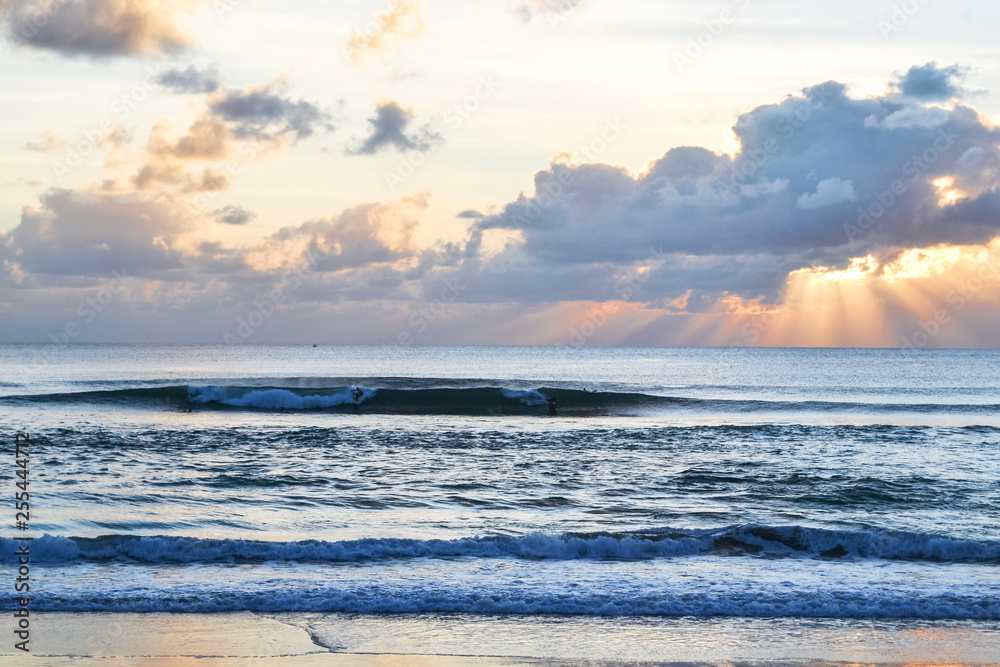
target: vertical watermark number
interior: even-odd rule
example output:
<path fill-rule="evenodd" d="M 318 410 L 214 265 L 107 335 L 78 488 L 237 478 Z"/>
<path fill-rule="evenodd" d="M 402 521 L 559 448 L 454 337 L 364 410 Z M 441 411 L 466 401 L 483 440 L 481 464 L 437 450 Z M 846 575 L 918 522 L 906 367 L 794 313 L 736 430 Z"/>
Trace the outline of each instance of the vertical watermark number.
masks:
<path fill-rule="evenodd" d="M 14 598 L 17 604 L 17 608 L 13 615 L 16 620 L 14 631 L 15 639 L 15 649 L 29 653 L 30 631 L 30 615 L 29 606 L 31 601 L 30 592 L 30 542 L 33 538 L 26 536 L 15 537 L 15 542 L 22 542 L 15 552 L 17 567 L 14 583 Z M 30 515 L 28 467 L 29 459 L 30 434 L 18 432 L 15 438 L 15 515 L 14 520 L 16 528 L 21 532 L 29 530 Z"/>

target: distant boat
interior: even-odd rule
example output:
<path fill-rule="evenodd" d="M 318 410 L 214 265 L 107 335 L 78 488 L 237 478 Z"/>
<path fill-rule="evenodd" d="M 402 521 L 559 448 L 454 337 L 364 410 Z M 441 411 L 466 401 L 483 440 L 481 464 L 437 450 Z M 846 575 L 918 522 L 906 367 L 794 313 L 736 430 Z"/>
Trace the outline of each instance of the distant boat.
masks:
<path fill-rule="evenodd" d="M 313 344 L 312 346 L 313 348 L 317 348 L 318 346 L 317 344 Z"/>

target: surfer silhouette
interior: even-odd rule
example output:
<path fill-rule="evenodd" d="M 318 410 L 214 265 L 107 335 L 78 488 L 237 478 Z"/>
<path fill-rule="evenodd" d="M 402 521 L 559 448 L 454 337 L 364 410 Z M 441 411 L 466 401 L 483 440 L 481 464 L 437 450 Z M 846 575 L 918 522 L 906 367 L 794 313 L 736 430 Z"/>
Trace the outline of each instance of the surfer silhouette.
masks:
<path fill-rule="evenodd" d="M 360 400 L 363 395 L 363 391 L 359 387 L 355 387 L 352 393 L 353 399 L 353 407 L 355 412 L 358 412 Z"/>
<path fill-rule="evenodd" d="M 548 408 L 550 416 L 557 416 L 557 400 L 554 396 L 552 397 L 547 397 Z"/>

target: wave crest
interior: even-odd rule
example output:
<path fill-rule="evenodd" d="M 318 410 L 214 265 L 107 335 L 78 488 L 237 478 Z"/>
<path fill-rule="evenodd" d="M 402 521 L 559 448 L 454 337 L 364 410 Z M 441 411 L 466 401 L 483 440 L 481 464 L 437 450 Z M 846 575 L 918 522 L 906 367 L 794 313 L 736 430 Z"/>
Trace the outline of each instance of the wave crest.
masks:
<path fill-rule="evenodd" d="M 31 549 L 33 563 L 48 565 L 79 561 L 184 562 L 188 563 L 294 561 L 331 563 L 423 558 L 504 558 L 570 560 L 597 559 L 632 560 L 718 555 L 839 559 L 881 559 L 941 562 L 1000 563 L 1000 541 L 959 539 L 940 535 L 889 531 L 841 531 L 795 526 L 766 526 L 750 524 L 717 529 L 659 529 L 622 533 L 569 533 L 561 535 L 531 534 L 519 537 L 493 536 L 427 540 L 392 538 L 374 538 L 346 541 L 320 541 L 272 542 L 232 539 L 204 539 L 181 536 L 142 536 L 117 534 L 91 538 L 46 535 L 33 541 Z M 0 550 L 6 563 L 15 563 L 16 538 L 0 538 Z"/>

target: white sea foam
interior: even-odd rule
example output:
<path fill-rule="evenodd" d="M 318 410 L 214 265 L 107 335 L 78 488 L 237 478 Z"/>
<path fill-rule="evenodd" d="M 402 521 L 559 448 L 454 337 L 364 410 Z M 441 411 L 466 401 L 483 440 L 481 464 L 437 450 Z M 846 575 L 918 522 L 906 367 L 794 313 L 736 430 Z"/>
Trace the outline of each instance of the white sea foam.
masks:
<path fill-rule="evenodd" d="M 120 593 L 95 593 L 65 596 L 37 596 L 32 611 L 229 612 L 237 611 L 278 612 L 414 613 L 551 614 L 574 614 L 596 616 L 621 616 L 652 615 L 705 617 L 709 616 L 843 618 L 1000 619 L 1000 601 L 995 596 L 943 594 L 922 595 L 902 594 L 882 589 L 837 592 L 738 590 L 715 592 L 636 592 L 625 590 L 602 593 L 528 590 L 524 588 L 477 590 L 439 589 L 427 586 L 397 588 L 367 584 L 344 588 L 319 584 L 313 587 L 291 589 L 249 587 L 194 591 L 144 590 L 142 596 Z"/>
<path fill-rule="evenodd" d="M 625 534 L 569 535 L 530 534 L 521 537 L 493 536 L 427 540 L 391 538 L 330 541 L 275 542 L 228 539 L 203 539 L 179 536 L 110 535 L 96 538 L 75 538 L 45 535 L 31 544 L 34 563 L 55 564 L 76 560 L 119 560 L 146 562 L 289 561 L 342 562 L 421 558 L 502 558 L 572 560 L 633 560 L 686 557 L 708 554 L 839 559 L 884 559 L 941 562 L 1000 563 L 1000 541 L 978 541 L 934 535 L 879 531 L 835 531 L 790 526 L 780 527 L 745 525 L 720 529 L 686 530 L 663 529 Z M 0 550 L 6 562 L 14 563 L 16 539 L 0 538 Z"/>
<path fill-rule="evenodd" d="M 377 393 L 377 389 L 362 389 L 362 394 L 356 402 L 353 388 L 348 388 L 332 394 L 301 395 L 286 389 L 264 389 L 247 391 L 234 395 L 239 392 L 232 388 L 213 386 L 193 386 L 188 388 L 189 401 L 200 403 L 217 403 L 234 407 L 246 407 L 268 409 L 292 409 L 296 410 L 326 408 L 363 402 L 371 398 Z"/>

